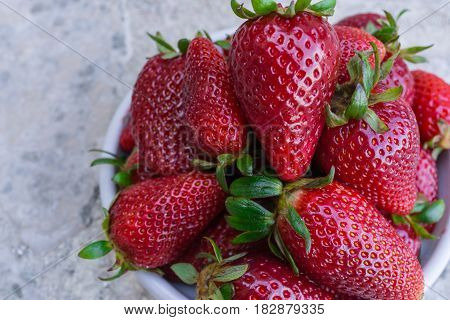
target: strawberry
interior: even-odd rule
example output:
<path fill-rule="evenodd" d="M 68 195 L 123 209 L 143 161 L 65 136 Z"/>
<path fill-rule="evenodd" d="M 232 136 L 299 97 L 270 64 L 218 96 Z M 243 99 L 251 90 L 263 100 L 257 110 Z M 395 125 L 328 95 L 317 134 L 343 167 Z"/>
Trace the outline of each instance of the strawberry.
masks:
<path fill-rule="evenodd" d="M 437 199 L 438 187 L 438 182 L 437 167 L 436 162 L 431 155 L 429 151 L 421 149 L 417 170 L 416 179 L 416 186 L 419 194 L 423 194 L 428 201 L 433 201 Z"/>
<path fill-rule="evenodd" d="M 397 20 L 407 11 L 403 10 L 394 18 L 389 12 L 385 11 L 385 16 L 374 13 L 366 13 L 354 15 L 342 20 L 335 25 L 338 26 L 345 26 L 358 28 L 362 29 L 371 34 L 385 44 L 387 50 L 386 59 L 398 52 L 399 56 L 395 58 L 393 66 L 389 75 L 380 84 L 388 88 L 403 86 L 403 91 L 402 96 L 408 104 L 412 104 L 414 96 L 414 82 L 413 77 L 409 69 L 404 60 L 414 63 L 426 62 L 426 58 L 416 55 L 416 54 L 431 47 L 432 46 L 418 46 L 400 50 Z"/>
<path fill-rule="evenodd" d="M 284 185 L 278 179 L 265 176 L 242 177 L 232 182 L 230 189 L 232 196 L 226 199 L 226 206 L 229 213 L 228 222 L 233 228 L 244 232 L 233 241 L 238 242 L 249 242 L 268 236 L 270 248 L 274 254 L 285 257 L 297 274 L 301 269 L 314 281 L 325 288 L 331 288 L 341 295 L 362 299 L 420 299 L 423 293 L 423 276 L 419 262 L 383 215 L 356 191 L 337 182 L 333 182 L 334 167 L 325 178 L 306 178 Z M 271 212 L 248 198 L 278 197 L 276 212 Z"/>
<path fill-rule="evenodd" d="M 110 209 L 104 225 L 108 241 L 95 242 L 84 249 L 79 253 L 80 257 L 90 259 L 99 258 L 114 249 L 117 257 L 116 267 L 120 267 L 119 273 L 112 278 L 118 277 L 128 270 L 145 269 L 153 269 L 174 261 L 180 253 L 188 247 L 216 215 L 223 210 L 224 200 L 225 195 L 213 175 L 194 172 L 192 173 L 163 177 L 147 180 L 131 186 L 120 192 Z"/>
<path fill-rule="evenodd" d="M 376 133 L 366 122 L 359 120 L 353 120 L 342 126 L 331 128 L 326 128 L 321 138 L 316 156 L 317 163 L 323 172 L 328 172 L 332 166 L 336 167 L 336 179 L 354 188 L 380 209 L 388 212 L 407 215 L 414 206 L 417 190 L 415 184 L 420 149 L 417 125 L 412 109 L 401 99 L 391 102 L 384 102 L 373 105 L 372 110 L 382 119 L 389 129 L 386 133 Z"/>
<path fill-rule="evenodd" d="M 411 226 L 404 224 L 393 224 L 393 226 L 397 233 L 403 241 L 404 241 L 414 254 L 414 255 L 419 256 L 420 252 L 421 244 L 421 240 L 420 238 Z"/>
<path fill-rule="evenodd" d="M 126 118 L 124 123 L 124 127 L 121 132 L 119 139 L 119 145 L 122 151 L 126 152 L 127 153 L 131 153 L 133 150 L 135 146 L 134 138 L 133 138 L 131 125 L 130 121 L 130 117 L 129 114 Z"/>
<path fill-rule="evenodd" d="M 362 197 L 352 190 L 336 182 L 321 189 L 311 190 L 300 190 L 293 194 L 291 202 L 304 221 L 311 235 L 311 251 L 306 253 L 304 240 L 295 232 L 283 216 L 278 219 L 278 226 L 281 237 L 297 264 L 302 266 L 307 274 L 314 280 L 321 284 L 334 289 L 340 293 L 365 299 L 421 299 L 423 294 L 423 274 L 418 260 L 384 217 Z"/>
<path fill-rule="evenodd" d="M 371 42 L 375 43 L 378 49 L 381 61 L 386 54 L 386 50 L 382 42 L 381 42 L 373 36 L 363 30 L 356 28 L 344 26 L 335 26 L 335 30 L 339 38 L 340 54 L 340 58 L 338 78 L 338 83 L 342 84 L 350 80 L 350 76 L 347 70 L 347 65 L 352 57 L 359 51 L 367 51 L 372 50 Z M 375 62 L 374 56 L 370 56 L 368 60 L 372 67 L 374 66 Z"/>
<path fill-rule="evenodd" d="M 186 59 L 184 89 L 185 113 L 186 121 L 194 133 L 199 146 L 207 153 L 214 157 L 224 153 L 238 154 L 243 148 L 245 143 L 244 118 L 240 110 L 231 82 L 229 68 L 223 56 L 209 39 L 200 37 L 191 41 L 188 48 Z"/>
<path fill-rule="evenodd" d="M 335 4 L 324 6 L 311 5 L 307 8 L 309 12 L 305 12 L 305 3 L 292 4 L 288 8 L 284 8 L 271 1 L 256 0 L 252 2 L 256 14 L 233 1 L 231 6 L 238 16 L 249 20 L 238 29 L 233 37 L 229 60 L 236 94 L 249 122 L 261 142 L 268 160 L 283 181 L 292 181 L 302 176 L 308 169 L 324 124 L 323 107 L 330 100 L 336 84 L 339 51 L 336 33 L 327 20 L 317 15 L 331 15 Z"/>
<path fill-rule="evenodd" d="M 185 63 L 185 54 L 177 52 L 158 35 L 151 37 L 156 41 L 162 53 L 149 59 L 140 73 L 134 88 L 131 107 L 132 119 L 134 134 L 139 152 L 140 170 L 161 175 L 171 175 L 189 171 L 191 167 L 191 161 L 197 154 L 196 148 L 189 144 L 192 139 L 192 135 L 189 129 L 184 125 L 185 107 L 182 97 Z M 179 40 L 180 51 L 185 52 L 187 40 Z"/>
<path fill-rule="evenodd" d="M 359 191 L 380 210 L 403 215 L 407 215 L 413 208 L 417 191 L 415 185 L 416 171 L 419 158 L 420 144 L 416 119 L 410 106 L 405 103 L 403 99 L 398 99 L 402 91 L 400 87 L 387 89 L 377 83 L 389 74 L 395 55 L 381 65 L 377 46 L 372 42 L 374 53 L 375 68 L 371 69 L 367 54 L 359 52 L 350 61 L 348 65 L 349 72 L 352 76 L 350 81 L 337 86 L 335 95 L 332 102 L 331 109 L 327 106 L 327 127 L 322 134 L 316 154 L 316 164 L 322 172 L 328 172 L 333 165 L 336 169 L 336 179 L 341 182 Z"/>
<path fill-rule="evenodd" d="M 333 295 L 319 287 L 304 274 L 294 275 L 289 267 L 280 260 L 272 256 L 267 252 L 261 252 L 251 251 L 248 255 L 238 254 L 227 259 L 222 257 L 221 252 L 213 241 L 216 255 L 214 261 L 199 273 L 189 264 L 182 263 L 171 266 L 175 273 L 187 284 L 197 284 L 197 299 L 266 300 L 333 300 Z"/>
<path fill-rule="evenodd" d="M 372 23 L 375 28 L 381 28 L 382 25 L 380 24 L 379 20 L 386 20 L 384 19 L 386 18 L 379 14 L 375 13 L 362 13 L 347 17 L 341 20 L 337 23 L 334 25 L 339 26 L 345 26 L 357 28 L 367 30 L 368 23 Z"/>
<path fill-rule="evenodd" d="M 415 85 L 415 93 L 413 107 L 419 126 L 421 141 L 427 144 L 427 148 L 436 148 L 434 152 L 435 156 L 443 149 L 450 149 L 450 86 L 444 80 L 433 74 L 422 70 L 414 70 L 412 73 L 414 77 Z"/>

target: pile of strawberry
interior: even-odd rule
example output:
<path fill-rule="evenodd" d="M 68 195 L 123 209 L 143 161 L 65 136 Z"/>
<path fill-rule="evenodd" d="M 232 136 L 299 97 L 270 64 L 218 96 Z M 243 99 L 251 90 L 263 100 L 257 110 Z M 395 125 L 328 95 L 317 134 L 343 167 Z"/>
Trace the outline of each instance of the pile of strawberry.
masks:
<path fill-rule="evenodd" d="M 405 61 L 416 63 L 426 60 L 415 54 L 429 47 L 401 48 L 396 20 L 391 14 L 357 14 L 330 26 L 326 17 L 334 14 L 335 0 L 324 0 L 312 5 L 310 0 L 299 0 L 286 7 L 269 0 L 252 0 L 254 12 L 231 0 L 232 10 L 246 21 L 229 39 L 213 43 L 205 31 L 192 40 L 180 39 L 177 51 L 158 34 L 149 36 L 157 43 L 160 53 L 148 59 L 135 84 L 129 118 L 120 139 L 120 147 L 129 157 L 116 156 L 95 160 L 93 164 L 111 164 L 119 167 L 114 179 L 120 189 L 103 222 L 106 239 L 92 243 L 82 250 L 79 257 L 96 260 L 114 250 L 117 260 L 109 271 L 118 270 L 115 275 L 104 280 L 116 279 L 131 269 L 158 272 L 170 279 L 196 285 L 198 299 L 422 299 L 424 287 L 423 273 L 418 258 L 422 239 L 434 239 L 433 226 L 445 212 L 444 202 L 437 199 L 438 189 L 436 160 L 440 152 L 450 148 L 450 85 L 437 76 L 421 70 L 410 71 Z"/>

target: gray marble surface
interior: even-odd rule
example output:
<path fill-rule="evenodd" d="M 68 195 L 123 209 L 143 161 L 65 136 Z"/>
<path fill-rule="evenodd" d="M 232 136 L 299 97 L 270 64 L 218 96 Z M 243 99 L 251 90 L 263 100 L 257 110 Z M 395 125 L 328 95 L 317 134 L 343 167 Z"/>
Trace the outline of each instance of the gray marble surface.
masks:
<path fill-rule="evenodd" d="M 199 29 L 214 31 L 239 24 L 229 9 L 229 0 L 83 0 L 0 0 L 0 151 L 0 288 L 0 297 L 8 296 L 13 299 L 150 299 L 130 274 L 113 283 L 103 283 L 95 279 L 110 261 L 88 262 L 78 260 L 75 254 L 84 243 L 99 236 L 101 213 L 98 195 L 97 170 L 88 168 L 93 156 L 87 150 L 101 145 L 105 131 L 113 113 L 133 82 L 146 57 L 155 53 L 154 45 L 145 35 L 146 31 L 162 31 L 170 41 L 191 36 Z M 448 53 L 450 49 L 448 37 L 449 31 L 450 6 L 440 9 L 424 21 L 418 22 L 448 1 L 430 1 L 425 7 L 422 0 L 398 1 L 360 1 L 338 0 L 337 14 L 332 21 L 353 13 L 386 8 L 395 12 L 406 6 L 412 10 L 402 20 L 404 42 L 409 45 L 436 43 L 435 47 L 426 53 L 431 62 L 420 67 L 436 72 L 450 81 Z M 434 299 L 450 297 L 450 268 L 447 268 L 426 298 Z"/>

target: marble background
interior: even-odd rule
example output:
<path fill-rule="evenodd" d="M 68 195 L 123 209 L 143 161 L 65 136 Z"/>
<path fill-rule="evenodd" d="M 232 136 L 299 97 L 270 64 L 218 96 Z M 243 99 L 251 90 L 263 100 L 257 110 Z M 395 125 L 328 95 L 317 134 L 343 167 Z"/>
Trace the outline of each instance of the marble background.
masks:
<path fill-rule="evenodd" d="M 240 24 L 229 9 L 229 0 L 69 0 L 0 0 L 0 296 L 15 299 L 150 299 L 131 274 L 113 283 L 103 283 L 95 279 L 111 261 L 88 262 L 78 260 L 75 254 L 84 243 L 99 236 L 101 214 L 96 170 L 88 167 L 93 157 L 87 150 L 101 145 L 105 131 L 114 111 L 133 83 L 146 57 L 155 54 L 154 44 L 146 37 L 145 32 L 161 31 L 171 42 L 181 37 L 190 37 L 200 28 L 211 32 Z M 436 43 L 435 47 L 425 53 L 431 62 L 420 67 L 436 72 L 450 82 L 449 45 L 449 27 L 450 5 L 442 8 L 420 23 L 416 23 L 449 1 L 429 1 L 425 7 L 422 0 L 396 1 L 360 1 L 338 0 L 337 12 L 332 21 L 353 13 L 385 9 L 397 12 L 405 6 L 412 10 L 400 21 L 404 31 L 411 27 L 401 38 L 406 45 Z M 447 268 L 426 298 L 434 299 L 450 297 L 450 268 Z"/>

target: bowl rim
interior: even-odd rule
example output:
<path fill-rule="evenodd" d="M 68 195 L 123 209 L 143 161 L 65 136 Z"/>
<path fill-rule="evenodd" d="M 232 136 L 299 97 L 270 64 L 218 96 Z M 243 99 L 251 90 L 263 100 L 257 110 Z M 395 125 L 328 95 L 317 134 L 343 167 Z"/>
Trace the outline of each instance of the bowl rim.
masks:
<path fill-rule="evenodd" d="M 445 215 L 436 227 L 436 232 L 442 233 L 439 239 L 434 241 L 431 246 L 434 247 L 426 263 L 422 266 L 424 274 L 425 288 L 425 293 L 432 286 L 447 266 L 450 256 L 450 224 L 449 203 Z M 144 271 L 137 271 L 135 273 L 139 283 L 145 288 L 152 298 L 164 300 L 186 300 L 190 299 L 171 283 L 158 274 Z M 118 141 L 124 125 L 123 120 L 127 114 L 130 106 L 132 93 L 131 90 L 123 100 L 116 110 L 108 127 L 102 150 L 117 154 L 119 150 Z M 99 174 L 99 184 L 101 203 L 103 207 L 109 208 L 116 194 L 116 187 L 112 179 L 115 171 L 112 166 L 101 166 Z M 235 28 L 229 28 L 214 33 L 210 36 L 214 40 L 223 39 L 228 35 L 234 33 Z M 443 172 L 447 175 L 446 179 L 440 179 L 440 191 L 444 188 L 448 199 L 450 199 L 450 186 L 443 186 L 444 180 L 450 181 L 449 168 Z M 444 161 L 447 167 L 450 167 L 450 152 L 446 152 L 445 157 L 440 163 L 441 167 Z"/>

